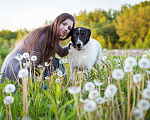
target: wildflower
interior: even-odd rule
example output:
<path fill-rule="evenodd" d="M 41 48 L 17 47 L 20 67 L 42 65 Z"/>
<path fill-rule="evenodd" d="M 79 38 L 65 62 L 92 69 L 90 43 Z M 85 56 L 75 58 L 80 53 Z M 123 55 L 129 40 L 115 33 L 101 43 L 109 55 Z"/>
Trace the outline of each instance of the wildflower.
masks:
<path fill-rule="evenodd" d="M 91 99 L 94 99 L 98 97 L 99 97 L 99 92 L 97 90 L 94 90 L 90 91 L 88 96 L 90 100 Z"/>
<path fill-rule="evenodd" d="M 51 78 L 48 76 L 45 77 L 46 81 L 47 80 Z"/>
<path fill-rule="evenodd" d="M 38 60 L 37 59 L 37 57 L 33 55 L 32 57 L 31 55 L 31 60 L 34 61 Z"/>
<path fill-rule="evenodd" d="M 129 57 L 125 59 L 125 65 L 127 65 L 133 67 L 137 65 L 137 62 L 135 58 L 133 57 Z"/>
<path fill-rule="evenodd" d="M 148 58 L 141 58 L 138 63 L 139 67 L 142 68 L 146 69 L 149 68 L 150 64 L 150 62 Z"/>
<path fill-rule="evenodd" d="M 52 56 L 48 59 L 52 60 L 54 58 Z"/>
<path fill-rule="evenodd" d="M 139 109 L 144 110 L 148 110 L 150 106 L 149 101 L 144 99 L 141 99 L 138 103 L 137 105 Z"/>
<path fill-rule="evenodd" d="M 18 74 L 19 78 L 23 78 L 27 76 L 28 76 L 28 70 L 26 69 L 21 69 Z"/>
<path fill-rule="evenodd" d="M 15 87 L 13 84 L 7 84 L 5 87 L 5 92 L 8 93 L 14 92 L 16 88 Z"/>
<path fill-rule="evenodd" d="M 68 92 L 71 94 L 77 94 L 81 91 L 81 87 L 71 86 L 73 87 L 69 87 L 68 90 Z"/>
<path fill-rule="evenodd" d="M 61 70 L 58 70 L 57 73 L 58 76 L 62 76 L 63 74 Z"/>
<path fill-rule="evenodd" d="M 115 96 L 113 95 L 115 95 L 117 91 L 117 87 L 114 85 L 111 85 L 107 86 L 107 87 L 104 93 L 105 97 L 110 98 Z"/>
<path fill-rule="evenodd" d="M 103 57 L 104 62 L 107 58 L 107 56 L 103 56 Z"/>
<path fill-rule="evenodd" d="M 110 64 L 112 62 L 109 60 L 107 60 L 107 63 Z"/>
<path fill-rule="evenodd" d="M 92 112 L 92 111 L 96 110 L 96 106 L 97 106 L 96 102 L 93 101 L 93 100 L 89 100 L 85 102 L 83 106 L 83 109 L 88 112 Z"/>
<path fill-rule="evenodd" d="M 62 64 L 63 64 L 63 60 L 59 60 L 59 63 Z"/>
<path fill-rule="evenodd" d="M 60 82 L 60 79 L 58 78 L 54 81 L 59 82 Z"/>
<path fill-rule="evenodd" d="M 68 62 L 67 59 L 64 58 L 63 61 L 63 63 L 67 63 Z"/>
<path fill-rule="evenodd" d="M 105 48 L 104 47 L 103 52 L 106 52 L 108 50 Z"/>
<path fill-rule="evenodd" d="M 101 97 L 100 97 L 96 98 L 97 105 L 98 104 L 103 104 L 105 101 L 105 99 Z"/>
<path fill-rule="evenodd" d="M 133 75 L 133 82 L 136 83 L 141 81 L 142 80 L 142 76 L 140 74 L 137 74 Z"/>
<path fill-rule="evenodd" d="M 112 73 L 112 77 L 115 79 L 119 80 L 123 78 L 124 77 L 124 73 L 122 69 L 115 69 Z"/>
<path fill-rule="evenodd" d="M 8 96 L 4 98 L 4 104 L 8 104 L 6 105 L 11 104 L 14 102 L 14 97 L 10 96 Z"/>
<path fill-rule="evenodd" d="M 47 62 L 45 62 L 45 66 L 48 67 L 50 64 Z"/>
<path fill-rule="evenodd" d="M 99 80 L 94 79 L 94 82 L 96 86 L 99 86 L 104 85 L 102 84 L 104 83 Z"/>
<path fill-rule="evenodd" d="M 86 91 L 90 91 L 95 89 L 95 87 L 94 83 L 90 82 L 87 82 L 85 85 L 85 89 Z"/>
<path fill-rule="evenodd" d="M 143 98 L 150 99 L 150 88 L 145 88 L 143 91 Z"/>
<path fill-rule="evenodd" d="M 147 58 L 147 55 L 143 54 L 145 55 L 142 55 L 142 58 Z"/>
<path fill-rule="evenodd" d="M 23 53 L 23 58 L 28 59 L 29 57 L 29 53 L 25 52 L 27 53 Z"/>
<path fill-rule="evenodd" d="M 43 65 L 40 64 L 36 67 L 40 68 L 43 68 Z"/>
<path fill-rule="evenodd" d="M 126 65 L 124 67 L 124 72 L 132 72 L 133 71 L 133 67 Z"/>
<path fill-rule="evenodd" d="M 18 56 L 14 57 L 19 61 L 21 61 L 23 58 L 23 56 L 19 54 L 16 55 Z"/>
<path fill-rule="evenodd" d="M 116 64 L 118 65 L 114 65 L 119 68 L 120 66 L 120 64 Z"/>
<path fill-rule="evenodd" d="M 116 59 L 115 63 L 116 61 L 116 63 L 120 63 L 120 59 Z"/>
<path fill-rule="evenodd" d="M 132 114 L 135 118 L 140 119 L 143 117 L 143 111 L 140 109 L 135 109 L 132 113 Z"/>
<path fill-rule="evenodd" d="M 81 98 L 78 100 L 83 103 L 86 103 L 90 101 L 89 99 L 85 99 L 85 100 Z"/>

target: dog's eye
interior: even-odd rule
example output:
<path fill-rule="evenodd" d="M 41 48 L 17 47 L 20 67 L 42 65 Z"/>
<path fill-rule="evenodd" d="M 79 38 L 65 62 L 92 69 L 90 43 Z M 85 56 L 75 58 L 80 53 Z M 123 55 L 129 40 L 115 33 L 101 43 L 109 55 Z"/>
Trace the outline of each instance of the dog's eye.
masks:
<path fill-rule="evenodd" d="M 74 37 L 77 37 L 77 34 L 74 34 Z"/>
<path fill-rule="evenodd" d="M 85 37 L 85 35 L 86 34 L 82 33 L 82 36 Z"/>

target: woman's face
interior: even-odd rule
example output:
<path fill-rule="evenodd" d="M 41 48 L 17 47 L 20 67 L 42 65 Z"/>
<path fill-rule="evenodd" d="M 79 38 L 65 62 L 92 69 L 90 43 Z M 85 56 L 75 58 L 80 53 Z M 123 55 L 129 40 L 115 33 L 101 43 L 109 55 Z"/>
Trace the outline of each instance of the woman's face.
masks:
<path fill-rule="evenodd" d="M 61 23 L 60 26 L 60 34 L 61 36 L 65 36 L 68 35 L 68 34 L 71 30 L 73 26 L 73 21 L 69 19 L 67 19 Z"/>

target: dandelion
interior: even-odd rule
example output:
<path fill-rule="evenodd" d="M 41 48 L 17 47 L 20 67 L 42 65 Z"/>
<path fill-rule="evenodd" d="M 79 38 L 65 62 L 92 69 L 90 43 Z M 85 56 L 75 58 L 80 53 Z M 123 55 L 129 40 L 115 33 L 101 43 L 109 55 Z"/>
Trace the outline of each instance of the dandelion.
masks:
<path fill-rule="evenodd" d="M 30 68 L 30 62 L 25 62 L 27 63 L 23 63 L 23 66 L 28 68 L 29 66 Z"/>
<path fill-rule="evenodd" d="M 89 92 L 88 98 L 90 99 L 94 99 L 98 97 L 99 97 L 99 92 L 97 90 L 93 90 Z"/>
<path fill-rule="evenodd" d="M 54 58 L 52 56 L 48 59 L 52 60 Z"/>
<path fill-rule="evenodd" d="M 59 82 L 60 82 L 60 79 L 58 78 L 54 81 Z"/>
<path fill-rule="evenodd" d="M 36 67 L 40 68 L 43 68 L 43 65 L 40 64 Z"/>
<path fill-rule="evenodd" d="M 59 60 L 59 63 L 62 64 L 63 64 L 63 60 Z"/>
<path fill-rule="evenodd" d="M 150 64 L 150 62 L 148 58 L 141 58 L 138 63 L 139 67 L 142 68 L 146 69 L 149 68 Z"/>
<path fill-rule="evenodd" d="M 67 59 L 64 58 L 63 61 L 63 63 L 67 63 L 68 62 Z"/>
<path fill-rule="evenodd" d="M 46 81 L 47 80 L 51 78 L 48 76 L 45 77 Z"/>
<path fill-rule="evenodd" d="M 120 59 L 116 59 L 115 61 L 116 63 L 120 63 Z"/>
<path fill-rule="evenodd" d="M 87 82 L 85 85 L 85 89 L 86 91 L 90 91 L 95 89 L 95 87 L 94 83 L 90 82 Z"/>
<path fill-rule="evenodd" d="M 110 98 L 115 96 L 113 95 L 115 95 L 117 91 L 117 87 L 114 85 L 111 85 L 107 86 L 107 87 L 104 93 L 105 97 Z"/>
<path fill-rule="evenodd" d="M 45 62 L 45 66 L 48 67 L 50 64 L 47 62 Z"/>
<path fill-rule="evenodd" d="M 119 80 L 123 78 L 124 77 L 124 73 L 122 69 L 115 69 L 112 73 L 112 77 L 115 79 Z"/>
<path fill-rule="evenodd" d="M 126 65 L 124 67 L 124 72 L 132 72 L 133 71 L 133 67 Z"/>
<path fill-rule="evenodd" d="M 77 86 L 73 86 L 68 88 L 68 92 L 71 94 L 77 94 L 81 91 L 81 87 L 80 86 L 76 87 Z"/>
<path fill-rule="evenodd" d="M 147 55 L 142 55 L 142 58 L 147 58 Z"/>
<path fill-rule="evenodd" d="M 89 100 L 85 102 L 83 106 L 83 109 L 88 112 L 94 112 L 92 111 L 96 110 L 97 105 L 96 102 L 93 101 L 93 100 Z"/>
<path fill-rule="evenodd" d="M 104 85 L 102 84 L 104 83 L 99 80 L 94 79 L 94 82 L 96 86 L 99 86 Z"/>
<path fill-rule="evenodd" d="M 8 96 L 4 98 L 4 104 L 8 104 L 6 105 L 11 104 L 14 102 L 14 97 L 10 96 Z"/>
<path fill-rule="evenodd" d="M 150 88 L 145 88 L 143 91 L 143 98 L 150 99 Z"/>
<path fill-rule="evenodd" d="M 140 82 L 142 80 L 142 76 L 140 74 L 137 74 L 133 75 L 133 82 L 136 83 Z"/>
<path fill-rule="evenodd" d="M 13 84 L 8 84 L 4 87 L 6 88 L 4 89 L 6 93 L 10 93 L 14 92 L 16 88 L 15 87 Z"/>
<path fill-rule="evenodd" d="M 107 56 L 103 56 L 103 57 L 104 62 L 107 58 Z"/>
<path fill-rule="evenodd" d="M 103 104 L 105 101 L 105 99 L 101 97 L 100 97 L 96 98 L 97 105 L 98 104 Z"/>
<path fill-rule="evenodd" d="M 106 52 L 108 50 L 105 48 L 104 47 L 103 52 Z"/>
<path fill-rule="evenodd" d="M 149 101 L 144 99 L 141 99 L 138 103 L 137 105 L 139 109 L 144 110 L 148 110 L 150 106 Z"/>
<path fill-rule="evenodd" d="M 107 63 L 110 64 L 112 62 L 109 60 L 107 60 Z"/>
<path fill-rule="evenodd" d="M 23 59 L 23 55 L 17 54 L 17 56 L 15 58 L 19 61 L 21 61 Z"/>
<path fill-rule="evenodd" d="M 125 65 L 127 65 L 133 67 L 137 65 L 137 62 L 135 58 L 133 57 L 129 57 L 125 59 Z"/>
<path fill-rule="evenodd" d="M 61 70 L 58 70 L 57 73 L 58 76 L 62 76 L 63 74 Z"/>
<path fill-rule="evenodd" d="M 119 68 L 120 66 L 120 64 L 116 64 L 118 65 L 114 65 Z"/>
<path fill-rule="evenodd" d="M 23 53 L 23 58 L 28 59 L 29 57 L 29 53 L 25 52 L 27 53 Z"/>
<path fill-rule="evenodd" d="M 37 60 L 37 56 L 33 56 L 35 55 L 31 56 L 31 61 L 33 61 L 33 62 Z"/>
<path fill-rule="evenodd" d="M 28 76 L 28 70 L 26 69 L 21 69 L 18 74 L 19 78 L 23 78 L 27 76 Z"/>
<path fill-rule="evenodd" d="M 143 117 L 143 111 L 140 109 L 135 109 L 132 113 L 132 114 L 135 118 L 140 119 Z"/>

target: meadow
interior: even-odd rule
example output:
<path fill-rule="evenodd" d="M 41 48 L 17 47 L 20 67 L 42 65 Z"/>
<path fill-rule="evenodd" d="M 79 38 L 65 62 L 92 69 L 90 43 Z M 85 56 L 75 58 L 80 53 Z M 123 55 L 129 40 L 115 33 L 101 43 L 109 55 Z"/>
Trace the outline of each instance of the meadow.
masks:
<path fill-rule="evenodd" d="M 107 49 L 103 49 L 103 61 L 107 64 L 102 64 L 102 69 L 97 67 L 97 71 L 93 70 L 89 70 L 88 74 L 89 75 L 85 76 L 84 72 L 78 71 L 76 75 L 76 80 L 74 85 L 72 81 L 72 76 L 70 76 L 70 68 L 72 61 L 69 61 L 67 57 L 65 58 L 60 58 L 60 63 L 64 65 L 65 69 L 65 74 L 62 73 L 61 70 L 51 71 L 51 76 L 47 76 L 46 78 L 43 78 L 43 73 L 45 69 L 52 66 L 51 63 L 45 63 L 45 67 L 40 65 L 38 71 L 41 73 L 37 76 L 34 76 L 33 79 L 28 79 L 27 74 L 27 65 L 21 70 L 19 71 L 18 75 L 22 80 L 22 85 L 16 81 L 12 83 L 6 79 L 5 82 L 0 84 L 0 120 L 22 120 L 20 119 L 27 120 L 134 120 L 138 119 L 145 120 L 150 120 L 150 79 L 149 81 L 150 73 L 150 50 L 146 50 L 136 55 L 129 51 L 123 51 L 119 52 L 116 50 L 110 53 Z M 31 56 L 31 58 L 28 58 L 28 53 L 24 53 L 24 58 L 30 63 L 28 67 L 32 64 L 34 65 L 35 60 L 36 56 Z M 87 57 L 83 57 L 83 65 L 86 58 Z M 19 57 L 17 62 L 19 62 L 21 57 Z M 13 85 L 18 84 L 17 88 Z M 32 73 L 35 75 L 35 71 Z M 45 90 L 45 86 L 47 89 Z"/>

